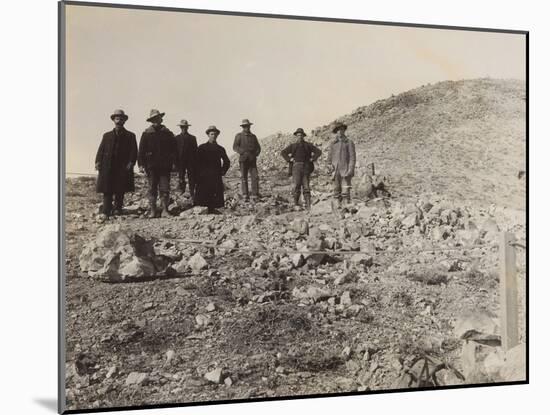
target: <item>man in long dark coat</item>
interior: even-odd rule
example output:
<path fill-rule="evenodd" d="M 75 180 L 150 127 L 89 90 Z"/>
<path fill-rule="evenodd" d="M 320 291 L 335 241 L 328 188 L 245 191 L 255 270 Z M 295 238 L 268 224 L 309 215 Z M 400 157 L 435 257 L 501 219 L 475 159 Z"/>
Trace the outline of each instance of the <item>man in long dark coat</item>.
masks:
<path fill-rule="evenodd" d="M 204 206 L 208 207 L 208 213 L 215 214 L 220 213 L 215 209 L 224 207 L 224 187 L 222 179 L 230 167 L 230 161 L 224 148 L 217 143 L 216 140 L 220 132 L 215 126 L 210 126 L 206 131 L 208 138 L 208 142 L 200 145 L 197 152 L 197 164 L 198 170 L 196 195 L 194 203 L 197 206 Z"/>
<path fill-rule="evenodd" d="M 259 181 L 256 160 L 260 153 L 261 149 L 259 142 L 255 134 L 251 133 L 251 125 L 254 125 L 247 119 L 243 119 L 241 125 L 242 131 L 236 134 L 233 146 L 233 150 L 239 154 L 239 161 L 241 177 L 241 192 L 247 202 L 249 199 L 248 176 L 250 173 L 251 181 L 251 191 L 253 200 L 257 199 L 259 195 Z"/>
<path fill-rule="evenodd" d="M 311 195 L 309 181 L 310 175 L 313 170 L 314 162 L 321 156 L 321 150 L 312 144 L 303 140 L 306 135 L 302 128 L 298 128 L 293 134 L 297 137 L 296 142 L 291 144 L 281 151 L 281 155 L 288 163 L 292 163 L 292 175 L 294 182 L 293 194 L 295 207 L 299 207 L 300 194 L 303 193 L 306 208 L 309 209 L 311 206 Z"/>
<path fill-rule="evenodd" d="M 95 167 L 98 172 L 96 188 L 98 193 L 103 193 L 103 213 L 108 216 L 112 214 L 118 215 L 122 215 L 124 193 L 134 191 L 134 180 L 133 169 L 136 162 L 137 152 L 137 146 L 135 134 L 125 129 L 124 125 L 128 118 L 123 110 L 119 109 L 114 111 L 110 117 L 115 125 L 114 129 L 104 134 L 96 155 L 95 163 Z M 115 207 L 113 212 L 113 194 L 115 199 Z"/>
<path fill-rule="evenodd" d="M 147 121 L 152 124 L 142 134 L 139 146 L 138 159 L 138 164 L 141 171 L 146 173 L 148 180 L 148 194 L 150 206 L 150 217 L 170 216 L 168 211 L 170 186 L 170 172 L 174 170 L 177 163 L 177 150 L 176 141 L 172 132 L 166 127 L 162 123 L 165 113 L 161 113 L 157 110 L 153 108 Z M 157 212 L 156 200 L 160 192 L 161 212 Z"/>
<path fill-rule="evenodd" d="M 188 129 L 190 125 L 187 120 L 182 120 L 178 125 L 181 129 L 181 133 L 175 136 L 178 156 L 179 182 L 179 186 L 182 193 L 185 193 L 186 187 L 186 175 L 189 183 L 189 189 L 191 197 L 194 198 L 196 185 L 195 175 L 196 165 L 197 141 L 195 136 L 188 133 Z"/>

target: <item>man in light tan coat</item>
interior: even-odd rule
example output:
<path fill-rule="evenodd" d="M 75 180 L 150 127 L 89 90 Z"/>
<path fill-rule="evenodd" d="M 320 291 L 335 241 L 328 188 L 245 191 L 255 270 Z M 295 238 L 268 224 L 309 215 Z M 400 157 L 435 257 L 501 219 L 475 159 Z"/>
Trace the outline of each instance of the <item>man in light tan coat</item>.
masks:
<path fill-rule="evenodd" d="M 340 208 L 343 199 L 346 203 L 351 203 L 351 182 L 355 172 L 356 155 L 355 150 L 355 146 L 352 140 L 348 138 L 345 134 L 347 127 L 344 123 L 339 122 L 334 125 L 332 131 L 335 135 L 335 139 L 330 143 L 328 154 L 328 162 L 333 174 L 332 179 L 334 183 L 334 191 L 333 196 Z"/>

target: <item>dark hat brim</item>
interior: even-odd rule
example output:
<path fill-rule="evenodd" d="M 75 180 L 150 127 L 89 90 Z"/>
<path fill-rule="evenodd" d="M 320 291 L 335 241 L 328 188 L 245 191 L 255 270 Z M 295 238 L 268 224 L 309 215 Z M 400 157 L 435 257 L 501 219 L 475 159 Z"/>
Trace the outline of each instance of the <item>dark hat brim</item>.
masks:
<path fill-rule="evenodd" d="M 220 133 L 220 130 L 216 129 L 208 129 L 207 128 L 206 133 L 208 136 L 209 132 L 214 131 L 218 134 Z"/>
<path fill-rule="evenodd" d="M 249 126 L 254 124 L 252 123 L 247 123 L 245 124 L 240 124 L 241 127 L 245 126 Z"/>
<path fill-rule="evenodd" d="M 154 116 L 148 118 L 147 121 L 150 122 L 150 121 L 155 119 L 156 118 L 160 117 L 164 117 L 165 113 L 163 112 L 164 113 L 160 113 Z"/>
<path fill-rule="evenodd" d="M 340 128 L 341 129 L 347 130 L 347 125 L 343 124 L 339 124 L 335 126 L 334 126 L 332 130 L 333 133 L 337 132 Z"/>
<path fill-rule="evenodd" d="M 303 134 L 301 135 L 306 136 L 308 135 L 303 131 L 296 131 L 292 134 L 295 136 L 299 134 Z"/>
<path fill-rule="evenodd" d="M 124 114 L 113 114 L 110 116 L 111 120 L 114 120 L 115 117 L 120 116 L 124 118 L 126 120 L 128 120 L 128 115 Z"/>
<path fill-rule="evenodd" d="M 176 124 L 181 127 L 182 126 L 188 127 L 192 125 L 190 124 L 184 124 L 178 123 L 180 124 Z"/>

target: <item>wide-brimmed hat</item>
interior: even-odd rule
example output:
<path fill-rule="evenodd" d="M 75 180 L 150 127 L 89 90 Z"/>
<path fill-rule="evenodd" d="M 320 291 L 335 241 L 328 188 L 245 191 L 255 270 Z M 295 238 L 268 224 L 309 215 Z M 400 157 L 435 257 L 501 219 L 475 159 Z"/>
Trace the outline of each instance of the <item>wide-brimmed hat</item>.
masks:
<path fill-rule="evenodd" d="M 240 125 L 241 127 L 244 126 L 249 125 L 253 125 L 253 123 L 252 123 L 247 119 L 243 119 Z"/>
<path fill-rule="evenodd" d="M 165 115 L 164 111 L 162 114 L 158 109 L 153 109 L 150 111 L 150 115 L 147 119 L 148 122 L 151 122 L 152 119 L 159 117 L 163 117 Z"/>
<path fill-rule="evenodd" d="M 126 120 L 129 118 L 128 115 L 126 115 L 122 109 L 117 109 L 113 111 L 113 112 L 110 116 L 111 120 L 114 120 L 115 116 L 120 116 L 124 118 Z"/>
<path fill-rule="evenodd" d="M 300 133 L 304 136 L 306 136 L 307 135 L 302 128 L 297 128 L 295 132 L 294 131 L 293 135 L 296 135 Z"/>
<path fill-rule="evenodd" d="M 336 122 L 333 127 L 332 130 L 333 133 L 335 133 L 340 129 L 344 129 L 344 132 L 347 128 L 347 125 L 341 122 Z"/>
<path fill-rule="evenodd" d="M 220 132 L 221 131 L 217 129 L 216 126 L 212 125 L 207 128 L 206 132 L 207 136 L 211 131 L 216 131 L 218 135 Z"/>
<path fill-rule="evenodd" d="M 181 126 L 191 126 L 191 124 L 189 124 L 187 120 L 183 119 L 176 125 Z"/>

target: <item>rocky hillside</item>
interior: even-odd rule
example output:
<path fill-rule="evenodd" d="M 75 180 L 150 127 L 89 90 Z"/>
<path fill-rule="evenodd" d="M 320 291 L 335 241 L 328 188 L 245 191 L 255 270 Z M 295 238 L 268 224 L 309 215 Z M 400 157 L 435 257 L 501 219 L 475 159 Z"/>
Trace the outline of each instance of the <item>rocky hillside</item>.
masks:
<path fill-rule="evenodd" d="M 450 199 L 479 201 L 483 203 L 525 209 L 526 177 L 518 178 L 526 168 L 526 119 L 525 82 L 515 80 L 475 79 L 460 81 L 449 81 L 423 86 L 360 108 L 333 121 L 342 121 L 349 125 L 348 136 L 355 140 L 358 156 L 359 177 L 368 163 L 374 162 L 377 172 L 387 177 L 394 194 L 412 198 L 421 193 L 439 193 Z M 292 140 L 292 134 L 273 135 L 260 140 L 264 151 L 258 163 L 264 175 L 285 170 L 286 166 L 278 152 Z M 307 138 L 325 150 L 331 138 L 330 123 L 315 129 Z"/>

